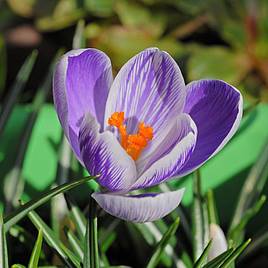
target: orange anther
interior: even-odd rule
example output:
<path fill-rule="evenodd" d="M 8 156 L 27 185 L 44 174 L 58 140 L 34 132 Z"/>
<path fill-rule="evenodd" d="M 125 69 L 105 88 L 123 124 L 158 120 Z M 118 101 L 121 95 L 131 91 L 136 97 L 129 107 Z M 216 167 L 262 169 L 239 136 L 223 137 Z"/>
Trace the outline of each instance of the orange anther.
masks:
<path fill-rule="evenodd" d="M 153 128 L 149 126 L 145 126 L 145 125 L 143 122 L 139 124 L 139 131 L 138 133 L 145 138 L 146 138 L 147 142 L 149 140 L 152 140 L 153 136 Z"/>
<path fill-rule="evenodd" d="M 117 127 L 121 138 L 121 145 L 134 160 L 137 160 L 140 155 L 142 151 L 147 145 L 150 140 L 152 140 L 153 136 L 153 128 L 149 126 L 146 126 L 143 122 L 139 124 L 138 132 L 139 133 L 135 134 L 128 135 L 126 128 L 127 127 L 123 124 L 124 122 L 124 112 L 114 112 L 108 120 L 108 124 L 112 126 Z"/>
<path fill-rule="evenodd" d="M 114 126 L 118 128 L 122 125 L 123 125 L 124 117 L 124 112 L 117 112 L 113 113 L 111 117 L 108 120 L 108 124 L 112 126 Z"/>

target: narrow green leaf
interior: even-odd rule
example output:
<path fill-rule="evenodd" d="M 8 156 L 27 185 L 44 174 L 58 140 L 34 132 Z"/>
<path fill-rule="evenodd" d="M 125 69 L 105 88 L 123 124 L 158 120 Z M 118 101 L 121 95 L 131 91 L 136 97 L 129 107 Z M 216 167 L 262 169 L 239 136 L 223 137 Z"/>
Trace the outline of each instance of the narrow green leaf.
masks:
<path fill-rule="evenodd" d="M 14 264 L 10 267 L 13 268 L 27 268 L 23 265 L 19 264 Z"/>
<path fill-rule="evenodd" d="M 16 78 L 15 82 L 10 90 L 8 95 L 3 105 L 1 110 L 0 123 L 0 136 L 2 132 L 8 119 L 11 112 L 16 102 L 17 98 L 19 94 L 23 89 L 25 85 L 29 78 L 30 74 L 32 70 L 37 57 L 37 52 L 38 51 L 34 50 L 31 55 L 27 58 L 22 66 L 19 71 Z"/>
<path fill-rule="evenodd" d="M 7 268 L 9 267 L 8 262 L 8 258 L 7 245 L 6 240 L 5 227 L 3 223 L 3 219 L 1 214 L 0 217 L 0 267 L 3 268 Z"/>
<path fill-rule="evenodd" d="M 6 60 L 6 50 L 4 42 L 4 39 L 1 34 L 0 39 L 0 96 L 5 86 L 6 78 L 7 63 Z"/>
<path fill-rule="evenodd" d="M 199 171 L 194 172 L 194 177 L 193 184 L 194 182 L 193 188 L 193 192 L 194 196 L 193 205 L 192 217 L 193 223 L 193 238 L 194 256 L 194 260 L 197 260 L 201 254 L 203 250 L 203 233 L 202 206 L 201 193 L 200 176 Z"/>
<path fill-rule="evenodd" d="M 204 264 L 203 268 L 216 268 L 220 267 L 221 264 L 224 263 L 225 260 L 233 253 L 234 249 L 232 248 L 230 249 L 229 249 L 218 256 L 209 262 L 205 265 Z"/>
<path fill-rule="evenodd" d="M 57 168 L 56 181 L 56 185 L 61 185 L 67 182 L 67 178 L 71 176 L 71 166 L 72 152 L 68 141 L 62 132 L 62 134 L 61 141 L 58 160 Z M 51 200 L 51 218 L 52 228 L 57 236 L 59 237 L 60 236 L 61 226 L 61 222 L 66 215 L 68 211 L 66 203 L 66 201 L 63 194 L 61 194 Z"/>
<path fill-rule="evenodd" d="M 100 263 L 99 259 L 98 242 L 98 234 L 97 225 L 96 202 L 93 198 L 90 198 L 89 211 L 89 220 L 88 218 L 89 229 L 88 231 L 90 239 L 90 259 L 91 267 L 98 268 L 99 268 Z"/>
<path fill-rule="evenodd" d="M 84 254 L 83 251 L 83 244 L 81 242 L 70 229 L 64 228 L 64 231 L 70 245 L 76 255 L 79 259 L 80 262 L 82 262 Z"/>
<path fill-rule="evenodd" d="M 117 237 L 117 234 L 115 232 L 111 232 L 103 242 L 104 243 L 100 243 L 101 245 L 101 249 L 102 253 L 105 253 L 110 247 L 113 243 Z"/>
<path fill-rule="evenodd" d="M 260 232 L 260 234 L 255 237 L 252 238 L 252 242 L 249 245 L 245 250 L 241 257 L 243 258 L 249 256 L 253 254 L 259 249 L 263 247 L 267 246 L 268 242 L 268 232 L 267 230 L 265 231 Z"/>
<path fill-rule="evenodd" d="M 34 247 L 32 252 L 28 266 L 28 268 L 38 268 L 38 264 L 41 252 L 42 247 L 43 237 L 43 236 L 41 228 L 38 233 L 38 236 Z"/>
<path fill-rule="evenodd" d="M 79 22 L 77 24 L 76 29 L 73 40 L 73 49 L 78 49 L 86 47 L 86 40 L 84 34 L 85 25 L 85 21 L 83 20 L 79 20 Z"/>
<path fill-rule="evenodd" d="M 260 193 L 261 193 L 266 182 L 268 177 L 268 141 L 264 147 L 258 159 L 252 168 L 248 176 L 245 181 L 241 191 L 239 197 L 233 218 L 231 224 L 229 228 L 229 232 L 234 229 L 237 224 L 239 224 L 246 210 L 251 207 L 254 202 L 259 198 Z"/>
<path fill-rule="evenodd" d="M 206 261 L 207 261 L 207 257 L 210 249 L 212 245 L 212 240 L 209 241 L 209 242 L 202 253 L 198 260 L 195 262 L 194 267 L 195 268 L 201 268 Z"/>
<path fill-rule="evenodd" d="M 168 229 L 167 227 L 163 233 L 162 231 L 164 230 L 160 230 L 159 225 L 161 224 L 157 224 L 154 222 L 146 222 L 148 223 L 140 224 L 133 224 L 133 225 L 138 231 L 143 237 L 148 244 L 148 245 L 153 246 L 161 240 L 164 234 Z M 173 239 L 175 237 L 171 238 L 164 250 L 163 254 L 161 256 L 161 263 L 162 263 L 167 266 L 170 266 L 172 261 L 176 262 L 180 260 L 173 248 L 173 245 L 177 242 Z M 137 240 L 136 242 L 137 246 L 139 245 L 140 241 L 136 238 L 137 236 L 134 232 L 133 234 L 133 239 Z M 127 225 L 128 229 L 132 232 L 135 231 L 130 228 L 132 225 Z M 144 255 L 142 250 L 139 255 Z M 163 222 L 163 220 L 158 220 L 158 222 Z M 147 256 L 142 256 L 140 257 L 144 258 Z M 181 224 L 181 220 L 180 218 L 180 222 Z"/>
<path fill-rule="evenodd" d="M 214 194 L 212 190 L 210 189 L 209 189 L 206 196 L 208 211 L 209 224 L 214 223 L 219 225 L 218 214 L 214 198 Z"/>
<path fill-rule="evenodd" d="M 80 209 L 74 202 L 66 193 L 64 196 L 68 207 L 70 211 L 70 216 L 76 228 L 76 230 L 79 236 L 79 239 L 83 242 L 85 237 L 86 229 L 86 225 L 87 221 Z"/>
<path fill-rule="evenodd" d="M 92 266 L 91 262 L 90 253 L 91 255 L 90 248 L 90 238 L 91 240 L 90 233 L 90 223 L 88 218 L 87 222 L 85 235 L 84 244 L 83 263 L 84 267 L 92 268 L 95 266 Z"/>
<path fill-rule="evenodd" d="M 172 236 L 174 235 L 179 225 L 181 219 L 177 218 L 170 227 L 164 235 L 156 247 L 156 248 L 151 258 L 146 267 L 148 268 L 152 268 L 157 267 L 158 264 L 161 256 L 164 250 Z"/>
<path fill-rule="evenodd" d="M 32 200 L 28 202 L 16 210 L 15 212 L 4 218 L 5 228 L 6 232 L 10 227 L 15 224 L 24 217 L 32 210 L 35 209 L 43 204 L 58 194 L 61 193 L 65 192 L 86 182 L 92 179 L 97 178 L 95 177 L 89 177 L 91 176 L 84 178 L 68 183 L 66 183 L 48 191 L 40 195 L 39 197 Z"/>
<path fill-rule="evenodd" d="M 194 261 L 196 261 L 200 257 L 208 242 L 209 233 L 208 218 L 208 214 L 206 204 L 203 199 L 202 193 L 201 190 L 201 180 L 200 171 L 198 170 L 194 173 L 193 184 L 193 195 L 194 193 L 193 202 L 192 218 L 193 226 L 193 241 Z"/>
<path fill-rule="evenodd" d="M 80 264 L 79 260 L 62 242 L 58 239 L 50 228 L 40 217 L 35 211 L 30 211 L 29 213 L 28 211 L 28 216 L 31 221 L 37 229 L 42 231 L 44 238 L 49 245 L 53 248 L 54 248 L 59 257 L 65 262 L 68 267 L 73 267 L 73 265 L 78 268 L 80 268 Z"/>
<path fill-rule="evenodd" d="M 235 245 L 237 244 L 243 239 L 244 235 L 244 231 L 246 226 L 251 219 L 257 214 L 264 204 L 266 200 L 266 196 L 264 195 L 262 195 L 258 201 L 257 201 L 253 207 L 245 211 L 245 212 L 239 223 L 232 229 L 228 235 L 228 239 L 232 241 L 233 245 Z"/>
<path fill-rule="evenodd" d="M 251 239 L 248 239 L 248 240 L 234 250 L 232 253 L 224 262 L 220 267 L 221 268 L 229 268 L 232 263 L 238 258 L 248 245 L 251 241 Z"/>

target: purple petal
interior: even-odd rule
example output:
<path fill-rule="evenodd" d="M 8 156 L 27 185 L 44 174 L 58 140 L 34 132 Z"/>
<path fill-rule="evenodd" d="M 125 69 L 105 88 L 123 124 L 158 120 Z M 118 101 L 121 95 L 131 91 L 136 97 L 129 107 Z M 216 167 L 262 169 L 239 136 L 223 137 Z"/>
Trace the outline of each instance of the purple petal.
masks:
<path fill-rule="evenodd" d="M 103 127 L 103 122 L 105 105 L 109 89 L 112 83 L 112 77 L 111 64 L 109 58 L 102 52 L 95 49 L 80 49 L 78 50 L 73 50 L 65 54 L 58 63 L 54 74 L 53 85 L 53 93 L 56 110 L 66 136 L 71 144 L 74 151 L 80 160 L 81 160 L 78 141 L 78 135 L 80 122 L 86 112 L 89 112 L 96 117 Z"/>
<path fill-rule="evenodd" d="M 159 50 L 155 48 L 151 48 L 143 51 L 128 61 L 119 72 L 115 79 L 108 96 L 105 115 L 105 124 L 113 112 L 124 112 L 127 120 L 127 127 L 128 133 L 133 133 L 137 131 L 138 122 L 142 122 L 153 127 L 155 138 L 161 129 L 162 130 L 169 120 L 180 113 L 182 111 L 185 99 L 185 85 L 182 75 L 178 66 L 168 53 Z"/>
<path fill-rule="evenodd" d="M 220 80 L 201 80 L 190 83 L 187 87 L 187 97 L 184 112 L 189 114 L 196 123 L 198 131 L 197 141 L 195 149 L 190 159 L 183 169 L 183 176 L 193 171 L 214 155 L 221 150 L 234 134 L 238 128 L 242 117 L 243 101 L 242 97 L 239 91 L 230 85 Z"/>
<path fill-rule="evenodd" d="M 212 244 L 208 254 L 208 261 L 209 261 L 215 258 L 227 250 L 228 248 L 227 242 L 224 234 L 222 230 L 219 225 L 213 223 L 211 224 L 210 225 L 210 239 L 212 239 Z"/>
<path fill-rule="evenodd" d="M 100 175 L 98 182 L 104 187 L 112 191 L 124 191 L 128 190 L 130 186 L 136 179 L 136 167 L 134 162 L 130 156 L 125 151 L 118 142 L 114 134 L 108 131 L 99 134 L 100 128 L 99 124 L 93 116 L 88 113 L 81 124 L 81 128 L 79 134 L 79 140 L 82 159 L 87 169 L 92 176 Z"/>
<path fill-rule="evenodd" d="M 181 201 L 184 192 L 184 188 L 176 191 L 157 194 L 145 194 L 133 196 L 119 195 L 111 194 L 93 193 L 92 196 L 103 209 L 108 213 L 114 216 L 127 221 L 138 222 L 148 222 L 157 220 L 164 217 L 174 210 L 178 206 Z"/>
<path fill-rule="evenodd" d="M 184 165 L 188 160 L 190 156 L 194 149 L 196 141 L 197 133 L 196 125 L 189 115 L 185 114 L 181 114 L 177 119 L 177 120 L 173 127 L 168 134 L 165 141 L 161 144 L 160 144 L 155 153 L 157 157 L 161 155 L 160 159 L 152 164 L 139 178 L 131 187 L 133 189 L 137 189 L 141 188 L 148 187 L 158 184 L 179 174 Z M 170 142 L 174 137 L 176 142 L 175 144 Z"/>

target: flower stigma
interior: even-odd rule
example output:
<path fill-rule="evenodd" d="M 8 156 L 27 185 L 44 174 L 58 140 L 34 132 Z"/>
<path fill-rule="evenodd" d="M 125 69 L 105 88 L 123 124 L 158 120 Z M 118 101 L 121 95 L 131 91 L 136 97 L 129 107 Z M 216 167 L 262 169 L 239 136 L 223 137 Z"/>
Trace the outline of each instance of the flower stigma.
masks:
<path fill-rule="evenodd" d="M 149 141 L 153 139 L 153 128 L 150 126 L 146 126 L 143 122 L 139 123 L 138 130 L 139 131 L 135 134 L 128 134 L 126 129 L 126 125 L 124 125 L 124 112 L 114 112 L 108 120 L 108 124 L 117 128 L 119 132 L 121 140 L 121 144 L 122 146 L 131 157 L 136 161 L 139 157 L 142 151 L 147 145 Z"/>

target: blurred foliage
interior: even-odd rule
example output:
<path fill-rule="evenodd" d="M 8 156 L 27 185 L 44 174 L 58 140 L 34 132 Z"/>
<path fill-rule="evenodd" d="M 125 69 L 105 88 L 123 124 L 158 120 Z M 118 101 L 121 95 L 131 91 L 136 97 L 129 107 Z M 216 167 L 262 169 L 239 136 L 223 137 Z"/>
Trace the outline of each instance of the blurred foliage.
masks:
<path fill-rule="evenodd" d="M 188 58 L 187 65 L 188 80 L 204 78 L 219 78 L 242 88 L 249 100 L 268 100 L 268 4 L 267 0 L 239 0 L 235 1 L 227 0 L 190 0 L 83 0 L 53 0 L 49 1 L 35 0 L 7 0 L 8 7 L 3 4 L 5 10 L 0 11 L 5 15 L 0 18 L 0 25 L 11 25 L 15 15 L 33 19 L 35 27 L 41 32 L 51 32 L 60 30 L 75 24 L 79 19 L 85 19 L 86 23 L 84 34 L 88 46 L 96 47 L 105 51 L 112 59 L 116 71 L 132 56 L 146 47 L 155 46 L 167 51 L 179 61 Z M 12 9 L 13 15 L 9 14 Z"/>
<path fill-rule="evenodd" d="M 87 187 L 63 196 L 62 192 L 88 179 L 68 183 L 67 178 L 83 177 L 84 171 L 73 155 L 67 142 L 63 137 L 52 106 L 48 104 L 52 72 L 54 64 L 51 51 L 57 36 L 66 49 L 85 47 L 96 47 L 106 52 L 111 58 L 115 74 L 130 57 L 147 47 L 155 46 L 170 53 L 180 65 L 187 81 L 204 78 L 218 78 L 237 86 L 243 93 L 249 108 L 239 132 L 227 148 L 212 165 L 203 167 L 200 172 L 194 175 L 193 186 L 189 177 L 182 181 L 161 185 L 157 191 L 166 191 L 187 185 L 184 202 L 188 207 L 179 207 L 166 218 L 153 223 L 139 224 L 125 223 L 106 215 L 99 218 L 99 258 L 101 267 L 109 267 L 125 262 L 136 267 L 174 267 L 233 267 L 235 262 L 241 267 L 254 267 L 257 257 L 267 265 L 264 252 L 268 244 L 268 225 L 263 215 L 256 217 L 264 211 L 267 176 L 268 158 L 267 144 L 257 157 L 262 142 L 267 143 L 267 132 L 263 126 L 267 119 L 267 106 L 260 105 L 255 109 L 258 102 L 268 102 L 268 0 L 66 0 L 8 0 L 0 2 L 0 95 L 1 99 L 0 132 L 2 141 L 0 154 L 1 200 L 4 205 L 4 224 L 0 218 L 0 254 L 6 268 L 8 262 L 15 267 L 55 265 L 50 267 L 65 265 L 69 267 L 80 267 L 82 262 L 88 263 L 91 249 L 97 254 L 97 242 L 89 247 L 89 230 L 93 231 L 95 225 L 90 225 L 84 212 L 89 209 L 85 200 L 90 190 L 95 190 L 97 186 L 93 180 Z M 210 251 L 215 250 L 211 228 L 214 224 L 221 230 L 228 243 L 228 249 L 213 260 L 209 259 Z M 43 83 L 38 80 L 31 89 L 29 81 L 39 67 L 44 64 L 44 58 L 48 59 L 49 70 L 39 70 Z M 20 65 L 12 61 L 17 58 L 12 54 L 15 50 L 30 56 Z M 258 219 L 264 228 L 258 233 L 247 228 Z M 226 196 L 226 186 L 232 178 L 233 183 L 228 189 L 234 197 Z M 29 202 L 22 207 L 17 200 L 21 197 Z M 36 50 L 31 54 L 26 50 L 41 47 L 37 58 Z M 50 204 L 42 209 L 36 209 L 46 202 Z M 128 256 L 135 248 L 135 257 Z M 225 176 L 221 181 L 217 173 Z M 247 238 L 253 233 L 252 242 Z M 224 195 L 220 194 L 219 188 L 223 189 Z M 50 190 L 52 184 L 58 188 Z M 10 70 L 17 74 L 9 75 Z M 235 192 L 241 189 L 240 196 Z M 55 51 L 60 47 L 57 42 Z M 255 163 L 249 172 L 249 166 Z M 43 195 L 38 192 L 46 190 Z M 57 198 L 49 199 L 57 194 Z"/>

